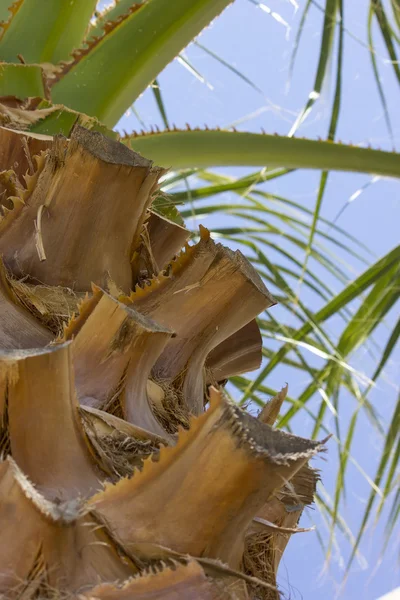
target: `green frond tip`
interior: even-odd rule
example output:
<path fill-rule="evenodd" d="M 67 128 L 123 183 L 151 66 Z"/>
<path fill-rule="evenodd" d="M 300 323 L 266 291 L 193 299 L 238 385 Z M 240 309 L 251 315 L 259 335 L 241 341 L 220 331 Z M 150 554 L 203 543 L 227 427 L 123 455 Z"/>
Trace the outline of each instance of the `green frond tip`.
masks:
<path fill-rule="evenodd" d="M 46 135 L 53 136 L 59 134 L 69 137 L 74 126 L 78 124 L 90 130 L 98 131 L 110 138 L 115 139 L 119 139 L 119 134 L 109 129 L 101 123 L 95 118 L 77 112 L 60 105 L 53 105 L 46 100 L 42 100 L 38 106 L 32 110 L 20 110 L 7 106 L 2 106 L 3 97 L 0 94 L 0 125 L 19 130 Z"/>
<path fill-rule="evenodd" d="M 64 107 L 53 107 L 55 110 L 29 127 L 29 131 L 33 133 L 38 133 L 53 136 L 59 134 L 69 137 L 74 126 L 78 124 L 90 130 L 99 132 L 108 137 L 115 139 L 119 138 L 118 133 L 109 129 L 101 123 L 95 118 L 69 110 Z"/>
<path fill-rule="evenodd" d="M 0 96 L 14 96 L 19 99 L 23 100 L 28 97 L 45 97 L 42 68 L 38 65 L 10 64 L 4 63 L 0 63 Z"/>
<path fill-rule="evenodd" d="M 152 211 L 173 222 L 183 227 L 185 225 L 184 220 L 174 202 L 169 199 L 167 195 L 161 194 L 153 200 L 152 207 Z"/>
<path fill-rule="evenodd" d="M 307 139 L 290 138 L 283 136 L 229 131 L 188 129 L 190 130 L 169 130 L 158 133 L 128 136 L 123 141 L 128 144 L 135 150 L 147 156 L 159 164 L 176 169 L 189 168 L 207 168 L 213 166 L 259 166 L 316 169 L 360 172 L 400 178 L 400 154 L 396 153 L 357 147 L 329 141 L 318 141 Z"/>

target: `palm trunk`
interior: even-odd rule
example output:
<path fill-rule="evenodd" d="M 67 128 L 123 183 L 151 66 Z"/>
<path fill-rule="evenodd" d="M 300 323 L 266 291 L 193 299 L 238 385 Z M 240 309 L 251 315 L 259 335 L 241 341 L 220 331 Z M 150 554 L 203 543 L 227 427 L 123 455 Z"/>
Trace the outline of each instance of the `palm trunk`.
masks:
<path fill-rule="evenodd" d="M 286 391 L 271 400 L 257 420 L 227 400 L 221 384 L 229 376 L 259 367 L 262 341 L 254 317 L 276 303 L 253 268 L 242 255 L 214 242 L 202 226 L 197 244 L 187 245 L 188 231 L 150 211 L 163 170 L 118 142 L 77 126 L 69 139 L 30 135 L 1 127 L 0 173 L 2 216 L 0 223 L 0 251 L 3 259 L 0 281 L 0 398 L 2 462 L 0 466 L 0 521 L 3 529 L 0 550 L 0 592 L 11 598 L 43 598 L 63 595 L 84 598 L 186 599 L 277 598 L 276 574 L 281 556 L 305 506 L 312 502 L 317 476 L 307 463 L 323 446 L 272 428 Z"/>

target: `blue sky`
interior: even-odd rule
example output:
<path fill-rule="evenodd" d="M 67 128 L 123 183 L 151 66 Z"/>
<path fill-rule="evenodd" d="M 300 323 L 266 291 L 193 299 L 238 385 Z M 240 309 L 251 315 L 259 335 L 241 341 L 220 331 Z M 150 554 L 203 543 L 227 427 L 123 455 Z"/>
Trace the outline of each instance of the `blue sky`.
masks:
<path fill-rule="evenodd" d="M 187 55 L 206 81 L 201 81 L 176 61 L 169 65 L 159 79 L 170 122 L 182 127 L 188 122 L 193 126 L 227 126 L 234 123 L 242 130 L 288 133 L 313 86 L 322 28 L 322 14 L 315 5 L 311 6 L 290 87 L 288 87 L 288 70 L 292 46 L 305 0 L 298 0 L 300 8 L 296 13 L 290 0 L 265 0 L 268 10 L 262 10 L 249 0 L 236 0 L 203 34 L 199 41 L 239 69 L 263 91 L 259 94 L 195 45 L 187 49 Z M 400 120 L 398 83 L 394 78 L 379 33 L 375 29 L 376 51 L 381 76 L 393 122 L 394 139 L 390 141 L 372 72 L 369 53 L 366 47 L 367 0 L 345 0 L 345 66 L 343 74 L 343 93 L 337 138 L 343 141 L 389 149 L 394 145 L 400 152 Z M 315 532 L 295 536 L 290 542 L 280 569 L 279 580 L 286 597 L 308 599 L 335 598 L 343 576 L 342 562 L 349 556 L 349 546 L 342 537 L 338 536 L 339 551 L 335 552 L 330 564 L 324 568 L 324 557 Z M 381 256 L 398 243 L 400 218 L 400 186 L 397 181 L 380 179 L 367 187 L 346 209 L 337 222 L 362 240 L 376 256 Z M 367 530 L 361 549 L 366 561 L 363 565 L 354 562 L 346 587 L 341 591 L 341 598 L 374 600 L 399 585 L 398 559 L 399 533 L 394 535 L 382 561 L 380 555 L 383 539 L 383 522 Z M 352 452 L 360 468 L 350 465 L 346 479 L 347 497 L 341 511 L 352 530 L 356 533 L 370 488 L 360 469 L 373 477 L 382 442 L 366 419 L 361 419 Z M 319 172 L 301 171 L 269 183 L 264 190 L 298 201 L 312 209 L 315 204 L 319 178 Z M 330 176 L 322 210 L 323 217 L 334 218 L 342 207 L 357 191 L 372 180 L 372 176 L 334 173 Z M 328 128 L 336 67 L 332 63 L 321 97 L 298 134 L 310 137 L 325 136 Z M 370 398 L 385 418 L 389 418 L 400 382 L 399 374 L 400 352 L 398 348 Z M 282 367 L 271 374 L 270 386 L 278 388 L 288 380 L 293 397 L 305 387 L 300 375 Z M 135 105 L 145 124 L 162 124 L 152 93 L 146 92 Z M 330 443 L 326 462 L 318 460 L 315 465 L 321 469 L 327 490 L 332 493 L 337 467 L 335 444 Z M 366 350 L 361 348 L 352 356 L 351 365 L 367 373 L 372 363 Z M 382 347 L 397 317 L 395 308 L 387 317 L 387 324 L 378 328 L 375 338 Z M 340 418 L 346 428 L 351 414 L 352 400 L 343 395 Z M 326 538 L 325 525 L 315 510 L 301 523 L 314 522 L 321 535 Z M 141 127 L 133 114 L 127 114 L 120 124 L 128 132 Z M 310 434 L 310 424 L 305 414 L 296 419 L 297 434 Z M 312 309 L 316 308 L 314 299 L 302 289 L 302 300 Z M 359 273 L 362 265 L 354 259 L 347 272 Z M 225 173 L 243 173 L 241 169 L 218 169 Z M 220 201 L 238 202 L 232 195 Z M 333 320 L 329 325 L 334 336 L 336 327 Z M 328 416 L 326 425 L 334 427 Z M 279 306 L 274 316 L 279 319 Z"/>

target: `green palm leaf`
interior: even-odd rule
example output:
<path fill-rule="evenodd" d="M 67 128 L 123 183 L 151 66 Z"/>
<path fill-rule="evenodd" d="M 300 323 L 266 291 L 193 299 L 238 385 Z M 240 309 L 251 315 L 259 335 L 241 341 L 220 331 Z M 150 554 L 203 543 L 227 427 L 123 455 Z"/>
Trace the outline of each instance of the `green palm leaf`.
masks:
<path fill-rule="evenodd" d="M 328 141 L 316 141 L 304 139 L 295 139 L 283 136 L 229 131 L 201 130 L 172 131 L 139 135 L 125 140 L 133 149 L 150 157 L 157 162 L 175 169 L 202 168 L 213 166 L 258 166 L 316 169 L 322 169 L 363 172 L 393 177 L 400 177 L 400 155 L 393 152 L 387 152 L 338 144 Z"/>

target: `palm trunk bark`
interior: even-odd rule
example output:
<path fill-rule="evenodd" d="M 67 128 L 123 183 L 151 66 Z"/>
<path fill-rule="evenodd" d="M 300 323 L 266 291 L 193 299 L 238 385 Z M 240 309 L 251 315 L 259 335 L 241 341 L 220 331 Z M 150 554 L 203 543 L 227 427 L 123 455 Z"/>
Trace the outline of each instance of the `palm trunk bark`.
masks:
<path fill-rule="evenodd" d="M 187 599 L 278 598 L 276 575 L 281 556 L 305 506 L 312 502 L 317 476 L 307 463 L 324 445 L 271 428 L 286 394 L 283 390 L 256 419 L 235 406 L 224 396 L 223 383 L 229 376 L 259 367 L 261 360 L 261 339 L 255 317 L 276 303 L 253 268 L 242 255 L 214 242 L 205 228 L 200 228 L 198 244 L 188 245 L 189 231 L 150 210 L 163 170 L 118 142 L 76 126 L 70 138 L 35 136 L 0 127 L 0 172 L 1 195 L 0 250 L 3 262 L 0 273 L 0 448 L 0 521 L 3 527 L 0 554 L 0 592 L 11 598 L 43 598 L 62 594 L 83 598 Z"/>

